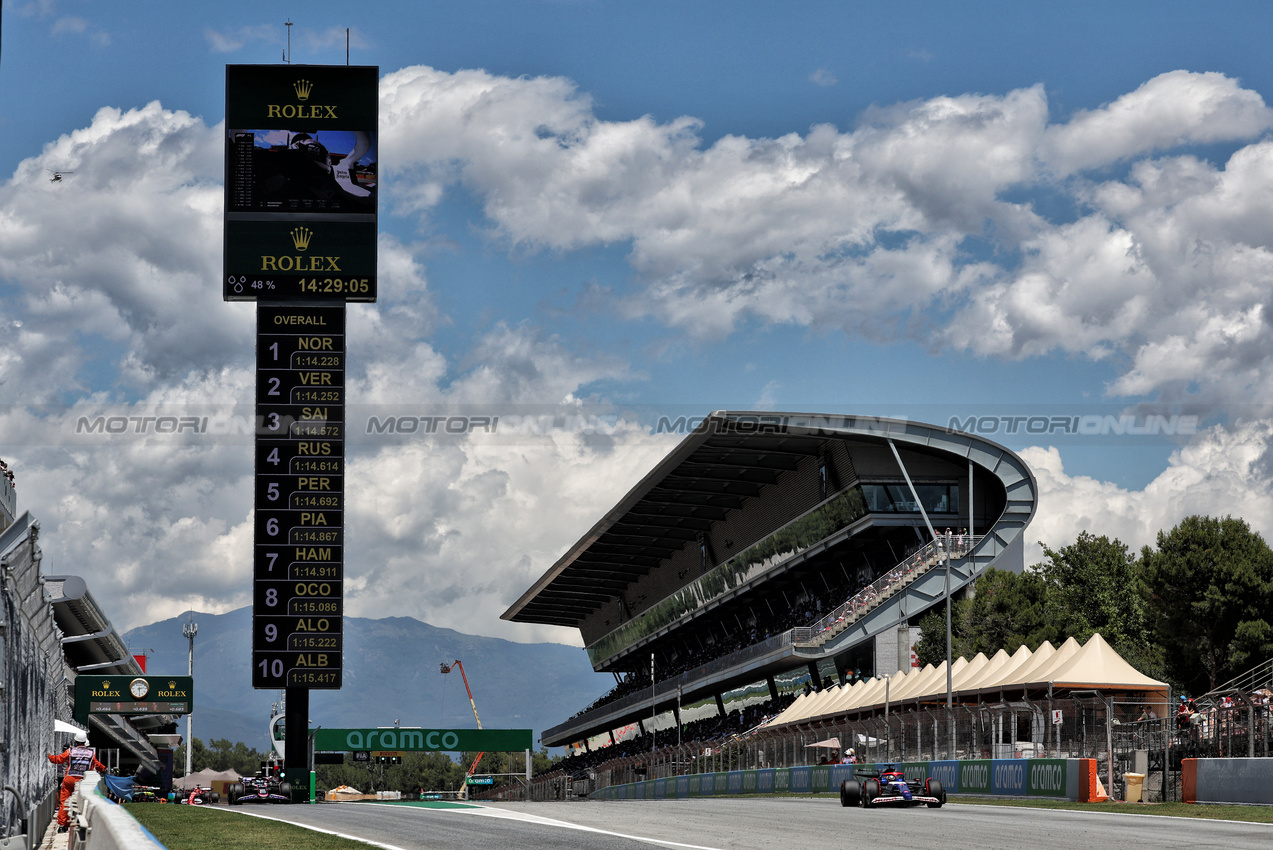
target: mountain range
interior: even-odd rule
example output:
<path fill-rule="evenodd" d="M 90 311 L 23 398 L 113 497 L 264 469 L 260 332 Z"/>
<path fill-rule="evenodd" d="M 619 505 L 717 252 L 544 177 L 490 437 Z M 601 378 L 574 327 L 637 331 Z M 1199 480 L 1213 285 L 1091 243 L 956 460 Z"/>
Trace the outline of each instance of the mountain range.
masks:
<path fill-rule="evenodd" d="M 550 643 L 524 644 L 501 639 L 468 635 L 405 617 L 371 619 L 346 616 L 344 623 L 343 688 L 310 691 L 310 725 L 344 729 L 400 725 L 433 728 L 475 728 L 476 722 L 458 668 L 442 675 L 440 666 L 460 660 L 472 691 L 474 703 L 484 728 L 531 728 L 537 741 L 543 729 L 557 725 L 614 686 L 613 677 L 593 671 L 582 648 Z M 197 627 L 194 645 L 193 736 L 206 742 L 222 738 L 264 751 L 268 746 L 267 726 L 273 706 L 283 699 L 283 691 L 254 690 L 251 685 L 251 609 L 246 607 L 224 614 L 196 613 L 136 628 L 123 635 L 134 655 L 146 654 L 149 675 L 179 675 L 187 673 L 189 646 L 182 629 L 192 618 Z M 183 717 L 178 730 L 184 735 L 187 728 Z"/>

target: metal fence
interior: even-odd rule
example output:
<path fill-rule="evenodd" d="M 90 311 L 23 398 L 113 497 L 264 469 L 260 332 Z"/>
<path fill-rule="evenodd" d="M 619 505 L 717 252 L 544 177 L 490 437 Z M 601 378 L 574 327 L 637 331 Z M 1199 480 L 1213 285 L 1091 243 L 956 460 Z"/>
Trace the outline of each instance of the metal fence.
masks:
<path fill-rule="evenodd" d="M 0 743 L 0 767 L 3 771 L 4 789 L 0 804 L 0 838 L 24 834 L 27 847 L 37 847 L 51 817 L 55 800 L 56 774 L 45 754 L 54 751 L 54 717 L 70 717 L 69 698 L 64 684 L 60 650 L 60 639 L 40 582 L 40 551 L 36 543 L 37 526 L 32 525 L 24 537 L 9 541 L 0 568 L 0 695 L 4 706 Z"/>
<path fill-rule="evenodd" d="M 1205 731 L 1177 732 L 1173 718 L 1156 717 L 1166 708 L 1160 697 L 1156 702 L 1119 699 L 1090 690 L 1054 698 L 957 705 L 949 709 L 942 705 L 907 707 L 865 718 L 816 721 L 796 727 L 756 730 L 726 741 L 696 741 L 605 762 L 571 776 L 559 771 L 534 778 L 529 791 L 530 800 L 569 799 L 612 785 L 686 774 L 811 765 L 840 759 L 848 747 L 854 748 L 859 762 L 1048 757 L 1096 759 L 1101 778 L 1112 797 L 1121 798 L 1127 773 L 1144 775 L 1142 798 L 1149 802 L 1179 799 L 1180 759 L 1215 753 L 1245 754 L 1248 739 L 1257 739 L 1256 754 L 1267 754 L 1271 731 L 1266 714 L 1244 733 L 1237 732 L 1235 722 L 1217 723 L 1210 738 Z M 835 746 L 816 746 L 834 739 Z"/>
<path fill-rule="evenodd" d="M 532 801 L 584 797 L 602 787 L 686 774 L 803 766 L 841 759 L 846 748 L 853 747 L 860 762 L 1022 758 L 1089 758 L 1097 760 L 1099 774 L 1112 798 L 1123 798 L 1127 773 L 1142 775 L 1142 799 L 1149 802 L 1181 800 L 1181 762 L 1188 758 L 1273 758 L 1273 663 L 1271 659 L 1195 700 L 1198 710 L 1182 720 L 1176 715 L 1171 692 L 1141 695 L 1070 689 L 1053 694 L 1016 694 L 1018 698 L 953 705 L 913 703 L 889 707 L 866 716 L 835 718 L 776 728 L 761 727 L 725 740 L 693 741 L 632 756 L 601 761 L 587 770 L 551 772 L 534 778 L 526 792 Z"/>

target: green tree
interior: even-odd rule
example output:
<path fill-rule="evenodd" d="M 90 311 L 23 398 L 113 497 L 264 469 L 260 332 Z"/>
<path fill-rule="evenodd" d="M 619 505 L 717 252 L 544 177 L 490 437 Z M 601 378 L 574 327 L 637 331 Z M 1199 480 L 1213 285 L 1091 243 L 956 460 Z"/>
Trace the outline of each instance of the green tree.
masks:
<path fill-rule="evenodd" d="M 955 601 L 952 606 L 952 658 L 964 657 L 971 658 L 980 652 L 992 655 L 1001 648 L 1011 652 L 1023 644 L 1034 650 L 1045 640 L 1055 640 L 1058 632 L 1047 613 L 1048 584 L 1042 575 L 1034 571 L 1018 573 L 991 567 L 977 580 L 972 597 Z M 939 665 L 946 660 L 945 641 L 945 611 L 943 605 L 937 605 L 919 621 L 922 636 L 915 649 L 920 665 Z"/>
<path fill-rule="evenodd" d="M 1097 631 L 1131 664 L 1148 675 L 1162 675 L 1161 650 L 1150 636 L 1142 565 L 1123 542 L 1083 531 L 1074 543 L 1055 550 L 1044 546 L 1045 560 L 1020 573 L 991 568 L 977 580 L 973 595 L 954 604 L 952 612 L 952 656 L 972 658 L 978 651 L 990 655 L 1002 649 L 1012 654 L 1022 644 L 1034 652 L 1045 640 L 1057 647 L 1070 637 L 1084 643 Z M 944 607 L 936 606 L 919 623 L 924 636 L 916 648 L 921 665 L 945 661 Z"/>
<path fill-rule="evenodd" d="M 1056 634 L 1056 638 L 1049 638 L 1055 644 L 1071 636 L 1083 644 L 1097 632 L 1126 660 L 1144 674 L 1159 676 L 1163 674 L 1160 646 L 1151 637 L 1143 563 L 1121 541 L 1083 531 L 1074 543 L 1055 551 L 1044 546 L 1045 561 L 1035 567 L 1047 584 L 1046 615 Z"/>
<path fill-rule="evenodd" d="M 192 747 L 192 771 L 196 772 L 207 766 L 207 753 L 206 748 L 200 739 L 196 738 L 190 743 Z M 184 776 L 187 743 L 183 743 L 174 753 L 174 769 Z"/>
<path fill-rule="evenodd" d="M 267 756 L 241 742 L 231 742 L 227 739 L 215 739 L 206 745 L 200 738 L 194 738 L 191 743 L 192 751 L 192 770 L 196 772 L 208 768 L 220 771 L 232 768 L 242 775 L 253 775 Z M 186 744 L 183 743 L 174 753 L 174 767 L 181 771 L 178 775 L 184 775 L 185 754 Z"/>
<path fill-rule="evenodd" d="M 196 770 L 206 767 L 220 771 L 232 769 L 243 775 L 252 775 L 256 773 L 262 761 L 266 759 L 266 755 L 248 747 L 243 742 L 232 742 L 227 739 L 213 739 L 206 745 L 204 765 L 200 766 L 197 762 L 192 765 Z M 194 755 L 199 753 L 197 744 Z"/>
<path fill-rule="evenodd" d="M 1156 550 L 1146 546 L 1142 552 L 1149 613 L 1155 637 L 1163 645 L 1165 667 L 1172 681 L 1197 694 L 1211 689 L 1273 654 L 1273 551 L 1242 519 L 1190 516 L 1168 532 L 1158 533 Z"/>

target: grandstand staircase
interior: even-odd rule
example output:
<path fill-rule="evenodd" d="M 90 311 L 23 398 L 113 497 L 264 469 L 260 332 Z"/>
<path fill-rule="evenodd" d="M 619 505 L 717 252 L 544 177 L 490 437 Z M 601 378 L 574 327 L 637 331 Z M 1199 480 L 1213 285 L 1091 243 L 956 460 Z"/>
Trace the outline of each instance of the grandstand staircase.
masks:
<path fill-rule="evenodd" d="M 1264 689 L 1273 689 L 1273 657 L 1200 697 L 1196 702 L 1200 702 L 1218 695 L 1222 696 L 1236 692 L 1252 693 Z"/>
<path fill-rule="evenodd" d="M 862 637 L 878 633 L 896 620 L 902 620 L 944 595 L 945 542 L 932 541 L 922 547 L 812 626 L 792 629 L 791 644 L 801 654 L 820 653 L 847 632 L 860 632 Z M 982 536 L 953 538 L 950 545 L 951 591 L 955 591 L 974 580 L 1002 551 L 1002 546 L 990 545 L 995 539 Z M 908 596 L 913 597 L 909 605 L 902 600 Z"/>

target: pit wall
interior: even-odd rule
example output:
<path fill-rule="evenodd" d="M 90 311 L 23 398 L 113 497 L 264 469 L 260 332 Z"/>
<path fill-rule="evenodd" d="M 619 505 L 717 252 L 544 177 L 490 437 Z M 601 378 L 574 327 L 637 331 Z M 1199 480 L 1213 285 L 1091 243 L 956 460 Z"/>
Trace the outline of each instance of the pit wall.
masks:
<path fill-rule="evenodd" d="M 1097 799 L 1096 766 L 1094 759 L 1057 759 L 1033 758 L 983 760 L 900 762 L 908 780 L 937 779 L 949 794 L 1032 797 L 1086 801 Z M 606 787 L 592 793 L 590 798 L 603 800 L 668 799 L 714 796 L 817 793 L 838 792 L 842 781 L 853 778 L 853 770 L 878 769 L 882 765 L 858 764 L 761 769 L 684 775 Z"/>
<path fill-rule="evenodd" d="M 73 837 L 68 838 L 69 845 L 77 850 L 165 850 L 164 846 L 120 805 L 107 799 L 100 787 L 101 775 L 90 770 L 76 786 L 69 803 L 73 811 Z"/>
<path fill-rule="evenodd" d="M 1182 799 L 1188 803 L 1224 803 L 1273 805 L 1273 761 L 1268 758 L 1203 758 L 1182 760 Z"/>

